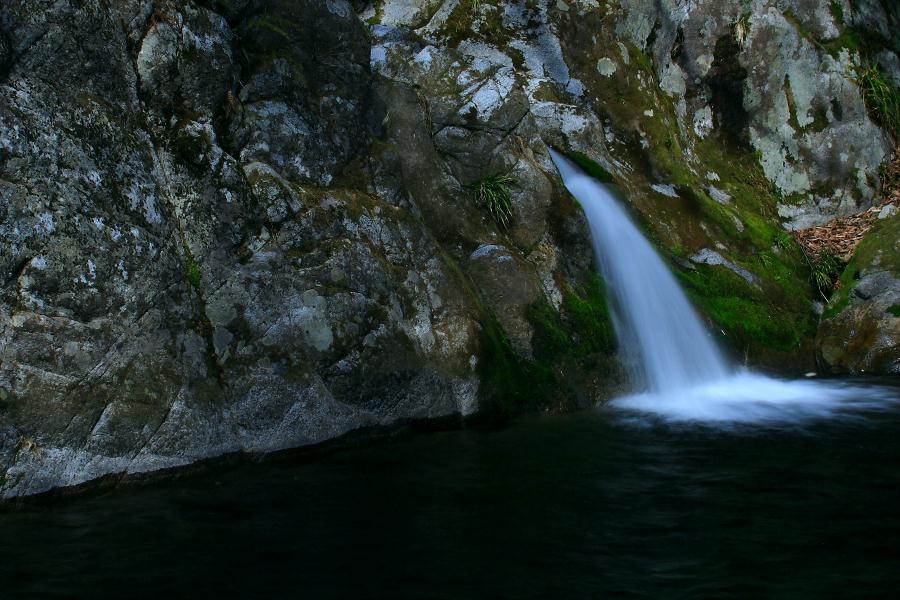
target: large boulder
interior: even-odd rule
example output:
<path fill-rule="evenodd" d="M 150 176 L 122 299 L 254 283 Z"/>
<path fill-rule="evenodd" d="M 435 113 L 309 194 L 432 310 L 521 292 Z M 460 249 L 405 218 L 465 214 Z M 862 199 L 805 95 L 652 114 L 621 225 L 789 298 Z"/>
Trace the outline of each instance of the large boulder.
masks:
<path fill-rule="evenodd" d="M 831 299 L 817 335 L 818 358 L 822 368 L 835 373 L 868 374 L 900 374 L 900 214 L 895 213 L 877 223 L 862 241 L 841 280 L 841 287 Z"/>

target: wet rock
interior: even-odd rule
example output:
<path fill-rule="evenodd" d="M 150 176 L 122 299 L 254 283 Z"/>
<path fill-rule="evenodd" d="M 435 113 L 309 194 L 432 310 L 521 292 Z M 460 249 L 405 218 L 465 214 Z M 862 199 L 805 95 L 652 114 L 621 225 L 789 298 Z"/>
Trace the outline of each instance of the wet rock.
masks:
<path fill-rule="evenodd" d="M 863 277 L 854 289 L 856 299 L 844 310 L 834 317 L 823 322 L 817 336 L 817 351 L 821 364 L 832 372 L 845 373 L 900 374 L 900 319 L 895 313 L 900 302 L 900 280 L 885 272 L 875 272 Z"/>
<path fill-rule="evenodd" d="M 533 330 L 526 317 L 526 309 L 540 298 L 540 287 L 533 272 L 526 263 L 503 246 L 491 244 L 482 244 L 469 257 L 473 279 L 504 328 L 514 349 L 522 356 L 530 357 L 532 353 L 531 340 Z"/>
<path fill-rule="evenodd" d="M 4 76 L 13 64 L 14 56 L 12 44 L 7 35 L 0 29 L 0 76 Z"/>
<path fill-rule="evenodd" d="M 175 91 L 174 84 L 176 78 L 179 40 L 176 29 L 166 21 L 154 25 L 144 38 L 137 59 L 137 73 L 140 78 L 142 88 L 146 93 L 154 95 L 160 103 L 171 102 Z"/>
<path fill-rule="evenodd" d="M 873 273 L 868 273 L 857 282 L 853 289 L 853 294 L 857 297 L 864 300 L 871 300 L 873 297 L 891 293 L 898 290 L 897 285 L 897 281 L 890 273 L 883 271 L 878 271 Z"/>
<path fill-rule="evenodd" d="M 897 259 L 900 255 L 900 217 L 895 215 L 876 223 L 857 248 L 852 267 L 857 280 L 842 276 L 843 283 L 850 281 L 851 289 L 839 290 L 832 296 L 830 314 L 820 324 L 816 339 L 819 361 L 822 367 L 836 373 L 860 373 L 887 374 L 900 373 L 900 263 Z"/>
<path fill-rule="evenodd" d="M 204 8 L 189 4 L 178 11 L 172 10 L 154 14 L 149 28 L 141 42 L 136 61 L 136 68 L 142 92 L 155 108 L 164 114 L 168 112 L 202 114 L 210 117 L 222 107 L 232 87 L 233 79 L 233 33 L 223 17 Z"/>
<path fill-rule="evenodd" d="M 751 272 L 727 260 L 719 253 L 710 249 L 704 249 L 689 258 L 694 264 L 703 264 L 715 266 L 723 266 L 736 274 L 742 278 L 748 283 L 752 284 L 756 283 L 756 278 Z"/>
<path fill-rule="evenodd" d="M 331 67 L 318 66 L 312 52 L 302 82 L 281 61 L 272 69 L 262 63 L 247 94 L 232 93 L 236 36 L 221 16 L 195 5 L 165 5 L 155 15 L 123 2 L 114 18 L 96 5 L 56 4 L 51 15 L 34 11 L 36 21 L 51 16 L 62 25 L 30 48 L 20 89 L 0 89 L 0 284 L 0 401 L 2 474 L 0 496 L 11 497 L 79 483 L 110 473 L 142 473 L 236 451 L 262 452 L 326 440 L 358 427 L 477 411 L 479 404 L 477 310 L 411 206 L 399 208 L 362 189 L 307 190 L 309 180 L 327 184 L 367 141 L 365 102 L 368 82 L 362 58 L 367 38 L 345 2 L 290 4 L 323 28 L 296 47 L 305 51 L 325 38 L 336 42 Z M 138 52 L 134 63 L 120 28 L 120 16 Z M 61 46 L 75 58 L 64 70 L 57 59 Z M 309 126 L 310 140 L 291 128 L 302 120 Z"/>

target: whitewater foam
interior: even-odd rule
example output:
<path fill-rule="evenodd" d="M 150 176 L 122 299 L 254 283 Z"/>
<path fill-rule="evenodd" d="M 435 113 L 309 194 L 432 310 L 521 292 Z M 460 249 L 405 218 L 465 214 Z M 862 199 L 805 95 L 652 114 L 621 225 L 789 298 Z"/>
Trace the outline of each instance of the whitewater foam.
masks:
<path fill-rule="evenodd" d="M 790 380 L 778 379 L 746 371 L 689 388 L 662 392 L 648 392 L 617 398 L 611 402 L 612 407 L 653 414 L 670 421 L 683 422 L 691 421 L 717 423 L 760 423 L 793 422 L 815 419 L 824 419 L 867 411 L 880 410 L 898 402 L 897 392 L 888 388 L 840 381 Z"/>
<path fill-rule="evenodd" d="M 608 298 L 619 344 L 619 354 L 630 369 L 635 383 L 643 392 L 613 400 L 610 404 L 621 409 L 654 414 L 671 421 L 697 421 L 711 423 L 760 423 L 829 418 L 854 411 L 871 410 L 900 402 L 896 390 L 853 383 L 808 380 L 788 381 L 736 369 L 725 359 L 690 304 L 671 272 L 616 199 L 604 185 L 584 173 L 570 161 L 551 149 L 551 153 L 566 186 L 579 202 L 589 222 L 596 259 L 607 286 Z"/>

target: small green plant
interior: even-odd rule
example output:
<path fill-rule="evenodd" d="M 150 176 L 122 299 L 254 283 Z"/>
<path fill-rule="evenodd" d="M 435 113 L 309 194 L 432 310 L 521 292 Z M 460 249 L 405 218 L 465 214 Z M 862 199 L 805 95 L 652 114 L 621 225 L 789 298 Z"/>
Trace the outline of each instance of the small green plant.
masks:
<path fill-rule="evenodd" d="M 790 251 L 793 247 L 793 240 L 789 234 L 783 231 L 777 231 L 774 237 L 774 242 L 776 247 L 780 250 L 785 251 Z"/>
<path fill-rule="evenodd" d="M 873 118 L 890 131 L 896 136 L 900 136 L 900 90 L 885 78 L 879 67 L 874 63 L 867 63 L 856 68 L 856 80 L 859 86 L 865 103 Z"/>
<path fill-rule="evenodd" d="M 189 252 L 186 252 L 185 267 L 185 278 L 195 289 L 199 290 L 201 286 L 202 276 L 200 268 L 197 262 Z"/>
<path fill-rule="evenodd" d="M 508 230 L 512 220 L 512 203 L 510 191 L 510 187 L 514 181 L 510 176 L 503 174 L 499 175 L 495 174 L 483 178 L 469 185 L 468 188 L 472 191 L 477 206 L 488 209 L 498 226 Z"/>
<path fill-rule="evenodd" d="M 830 292 L 834 286 L 834 282 L 841 272 L 843 266 L 838 258 L 832 254 L 826 251 L 821 253 L 817 260 L 811 264 L 811 279 L 818 289 L 823 298 L 827 299 L 826 292 Z"/>
<path fill-rule="evenodd" d="M 739 46 L 743 47 L 750 29 L 750 24 L 749 22 L 750 14 L 745 12 L 734 24 L 733 29 L 734 37 Z"/>
<path fill-rule="evenodd" d="M 839 25 L 844 25 L 844 15 L 843 6 L 836 0 L 831 0 L 831 10 L 832 14 Z"/>
<path fill-rule="evenodd" d="M 762 266 L 767 269 L 771 268 L 775 261 L 775 257 L 771 253 L 763 251 L 759 253 L 758 258 Z"/>
<path fill-rule="evenodd" d="M 894 316 L 900 318 L 900 303 L 895 303 L 897 304 L 894 304 L 888 308 L 888 312 Z"/>

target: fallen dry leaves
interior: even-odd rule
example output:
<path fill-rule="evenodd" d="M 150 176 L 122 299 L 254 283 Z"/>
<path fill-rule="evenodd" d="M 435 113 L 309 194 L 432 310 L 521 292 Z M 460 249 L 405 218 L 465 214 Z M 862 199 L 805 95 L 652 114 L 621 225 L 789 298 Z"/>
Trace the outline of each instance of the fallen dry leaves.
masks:
<path fill-rule="evenodd" d="M 879 214 L 887 205 L 892 205 L 900 209 L 900 147 L 898 147 L 893 159 L 883 173 L 883 182 L 884 198 L 881 203 L 857 214 L 837 218 L 823 225 L 795 231 L 794 235 L 809 257 L 816 258 L 827 252 L 846 262 L 851 258 L 858 244 L 878 219 Z"/>

